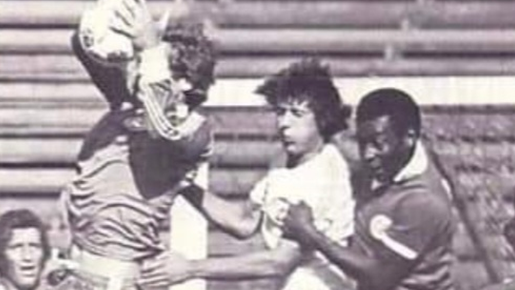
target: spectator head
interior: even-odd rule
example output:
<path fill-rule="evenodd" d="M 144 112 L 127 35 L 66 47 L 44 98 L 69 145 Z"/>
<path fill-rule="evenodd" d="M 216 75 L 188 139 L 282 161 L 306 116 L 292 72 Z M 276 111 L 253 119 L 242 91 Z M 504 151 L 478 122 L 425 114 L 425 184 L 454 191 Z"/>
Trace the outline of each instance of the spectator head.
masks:
<path fill-rule="evenodd" d="M 38 286 L 46 260 L 48 259 L 50 248 L 46 231 L 42 222 L 32 211 L 24 209 L 18 210 L 11 210 L 0 216 L 0 273 L 6 282 L 11 284 L 15 289 L 22 290 L 30 290 L 34 289 Z"/>

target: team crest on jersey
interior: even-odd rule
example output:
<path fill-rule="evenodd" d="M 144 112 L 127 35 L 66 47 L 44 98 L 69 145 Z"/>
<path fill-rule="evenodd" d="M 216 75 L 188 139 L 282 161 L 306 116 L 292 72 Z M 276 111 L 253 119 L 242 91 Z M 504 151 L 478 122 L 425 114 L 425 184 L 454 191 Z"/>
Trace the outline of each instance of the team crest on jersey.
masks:
<path fill-rule="evenodd" d="M 407 259 L 412 260 L 418 256 L 417 252 L 406 245 L 389 236 L 387 231 L 393 227 L 393 221 L 388 216 L 379 214 L 372 217 L 370 221 L 369 228 L 370 233 L 373 238 L 381 242 L 385 246 L 394 252 L 403 257 Z"/>
<path fill-rule="evenodd" d="M 393 223 L 391 219 L 388 216 L 379 214 L 381 215 L 376 215 L 371 218 L 369 226 L 369 230 L 372 237 L 378 240 L 383 240 L 387 233 L 387 231 L 391 226 Z"/>

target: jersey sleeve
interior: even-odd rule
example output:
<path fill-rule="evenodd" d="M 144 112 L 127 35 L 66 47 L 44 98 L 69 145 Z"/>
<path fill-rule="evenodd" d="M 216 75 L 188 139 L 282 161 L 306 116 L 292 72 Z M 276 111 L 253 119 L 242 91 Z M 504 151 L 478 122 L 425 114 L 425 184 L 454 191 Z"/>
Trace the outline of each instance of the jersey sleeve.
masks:
<path fill-rule="evenodd" d="M 392 217 L 377 215 L 372 218 L 370 228 L 372 236 L 380 240 L 385 247 L 391 252 L 407 260 L 414 260 L 430 247 L 436 247 L 438 241 L 449 241 L 452 237 L 452 213 L 444 203 L 436 198 L 428 196 L 432 192 L 421 192 L 412 195 L 404 199 L 399 205 Z"/>
<path fill-rule="evenodd" d="M 198 186 L 205 190 L 209 189 L 208 188 L 209 178 L 209 162 L 205 161 L 202 161 L 197 164 L 196 172 L 193 178 L 193 183 Z"/>
<path fill-rule="evenodd" d="M 175 87 L 171 77 L 171 72 L 168 66 L 168 59 L 166 45 L 163 44 L 146 50 L 141 53 L 141 62 L 139 68 L 138 93 L 138 98 L 143 104 L 145 116 L 152 131 L 155 131 L 161 137 L 165 139 L 174 141 L 182 138 L 187 134 L 195 130 L 201 123 L 196 119 L 190 120 L 189 116 L 181 125 L 173 124 L 166 114 L 166 109 L 170 108 L 175 99 L 174 93 Z"/>
<path fill-rule="evenodd" d="M 355 203 L 352 195 L 349 178 L 344 178 L 346 179 L 341 181 L 340 190 L 336 192 L 328 199 L 331 205 L 326 212 L 322 220 L 322 227 L 327 227 L 321 229 L 326 236 L 332 240 L 342 245 L 347 245 L 347 240 L 354 232 L 354 209 Z"/>
<path fill-rule="evenodd" d="M 347 167 L 345 166 L 338 170 L 338 176 L 332 176 L 333 184 L 326 192 L 330 193 L 327 197 L 327 204 L 325 213 L 319 222 L 320 224 L 319 229 L 330 239 L 342 245 L 347 245 L 347 241 L 354 231 L 354 220 L 355 202 L 352 195 L 352 191 L 350 181 L 350 174 Z"/>
<path fill-rule="evenodd" d="M 200 127 L 194 132 L 178 140 L 172 142 L 173 150 L 178 150 L 179 154 L 183 160 L 192 165 L 188 173 L 187 171 L 186 179 L 190 180 L 192 183 L 204 189 L 208 189 L 209 179 L 209 159 L 213 152 L 214 142 L 213 134 L 209 122 L 204 121 Z M 197 118 L 196 112 L 192 112 L 195 116 L 191 118 Z M 199 114 L 198 118 L 202 118 Z"/>
<path fill-rule="evenodd" d="M 253 205 L 257 207 L 261 207 L 264 206 L 265 202 L 267 187 L 268 180 L 268 176 L 265 176 L 265 177 L 258 181 L 254 186 L 251 191 L 249 195 L 250 200 Z"/>

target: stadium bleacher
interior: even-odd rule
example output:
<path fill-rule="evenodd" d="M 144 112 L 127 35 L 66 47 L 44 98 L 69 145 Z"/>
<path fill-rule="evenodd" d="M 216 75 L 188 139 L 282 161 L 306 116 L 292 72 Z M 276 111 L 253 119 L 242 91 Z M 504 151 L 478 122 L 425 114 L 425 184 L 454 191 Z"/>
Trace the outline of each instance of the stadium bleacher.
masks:
<path fill-rule="evenodd" d="M 330 65 L 336 77 L 366 76 L 503 76 L 515 74 L 515 2 L 499 0 L 338 0 L 245 0 L 205 1 L 188 2 L 193 12 L 205 17 L 220 48 L 220 62 L 216 75 L 221 79 L 257 79 L 272 73 L 301 56 L 318 54 Z M 58 214 L 56 201 L 60 187 L 72 176 L 74 160 L 84 134 L 107 108 L 80 65 L 71 54 L 69 38 L 82 12 L 94 2 L 88 0 L 0 0 L 0 210 L 11 207 L 25 206 L 37 209 L 49 223 L 56 237 L 64 230 Z M 462 221 L 454 243 L 458 258 L 456 269 L 460 290 L 472 290 L 515 274 L 514 255 L 500 236 L 502 223 L 513 213 L 512 203 L 515 184 L 515 106 L 424 106 L 425 138 L 452 182 L 457 200 L 457 217 Z M 215 127 L 216 149 L 212 160 L 211 189 L 236 200 L 243 198 L 255 181 L 263 174 L 279 147 L 273 136 L 274 121 L 269 111 L 255 106 L 214 106 L 205 108 Z M 211 255 L 225 255 L 245 252 L 261 246 L 258 240 L 236 241 L 212 228 L 209 249 Z M 269 289 L 271 281 L 232 283 L 212 283 L 209 289 Z M 148 0 L 154 12 L 175 7 L 171 1 Z M 342 148 L 353 153 L 352 132 L 338 139 Z"/>

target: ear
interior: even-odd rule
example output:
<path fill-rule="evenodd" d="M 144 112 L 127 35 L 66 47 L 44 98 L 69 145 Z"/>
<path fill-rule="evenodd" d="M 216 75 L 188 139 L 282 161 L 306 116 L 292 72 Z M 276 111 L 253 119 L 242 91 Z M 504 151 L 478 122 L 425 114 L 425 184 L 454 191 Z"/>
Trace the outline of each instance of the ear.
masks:
<path fill-rule="evenodd" d="M 414 129 L 408 129 L 404 137 L 404 142 L 407 147 L 411 148 L 415 147 L 416 143 L 418 140 L 418 135 L 415 131 Z"/>

